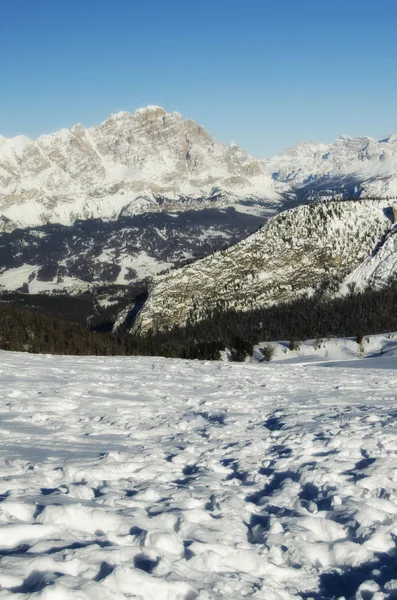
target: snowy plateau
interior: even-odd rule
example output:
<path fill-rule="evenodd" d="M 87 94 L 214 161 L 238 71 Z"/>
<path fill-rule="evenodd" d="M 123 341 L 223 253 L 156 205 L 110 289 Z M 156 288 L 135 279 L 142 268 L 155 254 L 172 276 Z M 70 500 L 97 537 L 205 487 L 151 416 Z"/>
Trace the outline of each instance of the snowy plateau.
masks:
<path fill-rule="evenodd" d="M 260 159 L 247 155 L 236 143 L 220 144 L 201 126 L 175 112 L 169 113 L 157 106 L 149 106 L 133 113 L 123 112 L 114 114 L 96 127 L 85 128 L 80 124 L 34 140 L 21 136 L 9 139 L 0 136 L 0 286 L 6 290 L 24 289 L 32 293 L 58 291 L 79 292 L 100 285 L 131 285 L 173 266 L 203 257 L 227 245 L 234 244 L 256 230 L 274 214 L 291 207 L 325 197 L 397 197 L 397 136 L 376 140 L 368 137 L 354 138 L 343 136 L 331 144 L 304 142 L 275 157 Z"/>
<path fill-rule="evenodd" d="M 358 360 L 355 340 L 322 340 L 319 346 L 307 341 L 299 351 L 289 352 L 284 344 L 276 344 L 275 361 L 267 364 L 187 361 L 149 357 L 78 358 L 0 352 L 0 598 L 6 600 L 239 600 L 246 598 L 266 600 L 380 600 L 397 598 L 397 538 L 397 376 L 396 372 L 397 334 L 366 337 L 364 358 Z"/>

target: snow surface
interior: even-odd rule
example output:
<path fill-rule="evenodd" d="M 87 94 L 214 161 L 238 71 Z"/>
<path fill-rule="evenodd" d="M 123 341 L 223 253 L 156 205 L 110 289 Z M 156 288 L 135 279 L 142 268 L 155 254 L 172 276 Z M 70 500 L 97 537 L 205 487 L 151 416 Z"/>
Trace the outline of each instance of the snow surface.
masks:
<path fill-rule="evenodd" d="M 133 357 L 95 358 L 44 356 L 1 352 L 0 373 L 0 599 L 33 600 L 120 600 L 131 598 L 154 600 L 202 600 L 256 598 L 271 600 L 350 598 L 379 600 L 396 597 L 397 471 L 397 388 L 396 357 L 384 357 L 318 365 L 306 364 L 234 364 Z M 382 336 L 372 341 L 383 347 Z"/>
<path fill-rule="evenodd" d="M 381 357 L 388 358 L 397 357 L 397 332 L 364 336 L 362 340 L 359 344 L 356 338 L 320 338 L 309 340 L 295 342 L 295 348 L 291 350 L 289 341 L 279 342 L 264 342 L 259 344 L 255 347 L 253 359 L 259 361 L 263 360 L 263 354 L 260 350 L 270 345 L 273 349 L 272 363 L 281 362 L 291 364 L 296 363 L 300 364 L 307 363 L 323 363 L 327 361 L 344 361 L 355 360 L 365 358 L 374 358 Z M 372 363 L 363 363 L 366 367 Z"/>
<path fill-rule="evenodd" d="M 389 233 L 384 242 L 377 251 L 373 253 L 361 264 L 348 275 L 344 282 L 343 288 L 346 294 L 349 289 L 349 284 L 354 284 L 357 290 L 362 290 L 369 286 L 377 288 L 384 286 L 386 282 L 396 277 L 397 269 L 397 245 L 396 226 L 393 231 Z"/>
<path fill-rule="evenodd" d="M 61 291 L 68 288 L 72 290 L 85 291 L 92 287 L 90 284 L 78 278 L 65 276 L 59 284 L 56 279 L 49 281 L 41 281 L 34 277 L 40 267 L 25 264 L 19 267 L 6 270 L 0 273 L 0 290 L 3 288 L 10 291 L 14 291 L 20 289 L 26 282 L 30 280 L 28 285 L 29 293 L 35 294 L 44 292 Z"/>

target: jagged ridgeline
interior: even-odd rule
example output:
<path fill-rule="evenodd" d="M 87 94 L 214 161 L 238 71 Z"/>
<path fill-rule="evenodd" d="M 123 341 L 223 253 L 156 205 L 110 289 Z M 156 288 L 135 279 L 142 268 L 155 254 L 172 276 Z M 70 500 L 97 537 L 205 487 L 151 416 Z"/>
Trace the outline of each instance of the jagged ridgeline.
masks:
<path fill-rule="evenodd" d="M 257 232 L 235 246 L 156 279 L 147 301 L 134 325 L 133 334 L 144 335 L 149 331 L 164 331 L 197 323 L 223 311 L 246 312 L 288 301 L 317 292 L 337 295 L 343 292 L 343 283 L 350 274 L 350 285 L 363 283 L 351 277 L 354 270 L 366 260 L 374 260 L 382 247 L 394 234 L 393 227 L 394 217 L 390 201 L 378 199 L 360 199 L 352 201 L 331 201 L 302 206 L 286 211 L 271 219 Z M 376 282 L 376 271 L 366 283 Z"/>
<path fill-rule="evenodd" d="M 123 112 L 112 115 L 98 126 L 85 129 L 80 123 L 69 130 L 63 129 L 51 135 L 44 135 L 33 141 L 23 136 L 11 139 L 0 138 L 0 230 L 11 231 L 16 228 L 37 227 L 48 223 L 71 225 L 78 219 L 105 219 L 116 220 L 121 216 L 125 217 L 155 211 L 227 206 L 250 198 L 260 206 L 280 202 L 281 198 L 270 175 L 265 173 L 260 161 L 249 156 L 235 144 L 225 145 L 216 141 L 203 127 L 175 112 L 169 113 L 157 106 L 150 106 L 133 113 Z"/>

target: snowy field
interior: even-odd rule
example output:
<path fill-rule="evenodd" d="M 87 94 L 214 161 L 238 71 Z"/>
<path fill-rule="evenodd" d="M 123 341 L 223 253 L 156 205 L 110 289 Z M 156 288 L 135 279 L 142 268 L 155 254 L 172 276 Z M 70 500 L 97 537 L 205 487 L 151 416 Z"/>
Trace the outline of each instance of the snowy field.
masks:
<path fill-rule="evenodd" d="M 1 352 L 0 357 L 0 600 L 123 600 L 130 597 L 151 600 L 198 600 L 255 598 L 269 600 L 344 598 L 378 600 L 397 596 L 397 358 L 385 357 L 324 364 L 296 363 L 231 364 L 144 358 L 88 358 L 42 356 Z"/>

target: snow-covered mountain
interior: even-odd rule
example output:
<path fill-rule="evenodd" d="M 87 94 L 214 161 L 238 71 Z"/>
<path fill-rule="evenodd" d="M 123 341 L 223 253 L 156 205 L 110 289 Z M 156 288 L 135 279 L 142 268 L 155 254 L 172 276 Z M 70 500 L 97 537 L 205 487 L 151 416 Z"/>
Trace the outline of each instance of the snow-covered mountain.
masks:
<path fill-rule="evenodd" d="M 171 272 L 157 278 L 150 295 L 134 326 L 135 331 L 145 332 L 149 329 L 163 329 L 200 320 L 220 308 L 242 311 L 285 301 L 316 291 L 335 293 L 343 293 L 349 283 L 364 285 L 370 283 L 384 283 L 390 275 L 397 272 L 397 260 L 394 251 L 395 235 L 393 210 L 386 200 L 375 200 L 362 199 L 354 201 L 337 201 L 305 205 L 284 212 L 272 218 L 258 231 L 233 247 L 217 253 L 193 264 Z"/>
<path fill-rule="evenodd" d="M 226 145 L 218 142 L 201 126 L 175 112 L 169 113 L 157 106 L 149 106 L 133 113 L 123 112 L 111 116 L 98 126 L 86 129 L 81 125 L 33 140 L 21 136 L 11 139 L 0 137 L 0 232 L 0 285 L 8 289 L 23 287 L 30 290 L 83 289 L 87 284 L 116 282 L 125 284 L 151 276 L 186 259 L 202 257 L 226 244 L 235 243 L 254 231 L 268 218 L 286 208 L 330 196 L 397 197 L 397 135 L 382 139 L 341 137 L 332 144 L 306 142 L 290 148 L 281 155 L 262 160 L 251 157 L 235 144 Z"/>
<path fill-rule="evenodd" d="M 209 204 L 222 206 L 242 200 L 273 204 L 280 198 L 269 175 L 264 173 L 260 161 L 247 155 L 234 143 L 228 145 L 219 143 L 201 126 L 175 112 L 169 113 L 157 106 L 150 106 L 132 113 L 124 112 L 112 115 L 98 126 L 86 129 L 80 124 L 53 134 L 41 136 L 35 142 L 23 136 L 11 139 L 0 138 L 0 212 L 4 229 L 42 225 L 46 223 L 72 224 L 76 219 L 93 218 L 115 219 L 150 211 L 171 210 L 204 206 Z"/>
<path fill-rule="evenodd" d="M 299 200 L 327 196 L 362 197 L 397 197 L 397 135 L 392 135 L 380 141 L 370 137 L 357 137 L 341 136 L 335 142 L 328 144 L 313 142 L 303 142 L 286 150 L 283 154 L 262 161 L 261 167 L 276 183 L 289 187 L 288 196 Z"/>
<path fill-rule="evenodd" d="M 340 195 L 397 196 L 397 134 L 381 140 L 366 137 L 354 138 L 343 136 L 330 145 L 313 142 L 305 142 L 288 149 L 284 154 L 262 160 L 247 155 L 235 142 L 228 145 L 217 142 L 202 126 L 176 112 L 169 113 L 157 106 L 148 106 L 133 113 L 121 112 L 113 115 L 97 126 L 85 129 L 82 124 L 31 140 L 23 136 L 9 139 L 0 136 L 0 211 L 1 227 L 9 231 L 16 227 L 38 226 L 48 223 L 72 224 L 76 219 L 95 218 L 112 219 L 154 211 L 234 205 L 243 208 L 253 203 L 257 214 L 270 207 L 277 209 L 320 196 Z"/>

